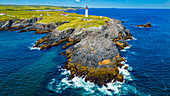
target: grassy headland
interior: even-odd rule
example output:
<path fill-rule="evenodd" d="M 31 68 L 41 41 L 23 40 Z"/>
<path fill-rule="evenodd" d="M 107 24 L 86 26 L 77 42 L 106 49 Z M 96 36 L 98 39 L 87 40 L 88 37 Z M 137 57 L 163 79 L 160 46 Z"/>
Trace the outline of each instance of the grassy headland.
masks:
<path fill-rule="evenodd" d="M 61 10 L 59 9 L 64 10 L 68 10 L 80 8 L 82 7 L 72 7 L 58 6 L 51 6 L 37 5 L 4 5 L 0 4 L 0 11 L 21 11 L 36 10 Z"/>
<path fill-rule="evenodd" d="M 7 15 L 0 16 L 0 21 L 3 21 L 13 19 L 26 19 L 36 17 L 40 17 L 43 19 L 37 22 L 38 23 L 48 24 L 53 22 L 54 23 L 66 21 L 69 23 L 66 23 L 56 28 L 61 31 L 66 29 L 69 28 L 86 27 L 84 28 L 93 27 L 98 27 L 106 23 L 105 22 L 105 21 L 109 21 L 109 18 L 107 17 L 102 17 L 102 18 L 99 16 L 93 16 L 85 17 L 84 15 L 80 15 L 75 13 L 68 13 L 61 11 L 51 11 L 47 12 L 43 11 L 26 11 L 29 10 L 48 10 L 46 9 L 54 10 L 59 9 L 64 10 L 68 10 L 68 7 L 45 6 L 41 6 L 35 5 L 36 6 L 31 6 L 25 5 L 27 6 L 15 5 L 0 5 L 0 13 L 4 13 Z M 64 15 L 60 15 L 63 14 L 64 12 Z M 42 16 L 39 15 L 43 14 L 42 15 Z"/>

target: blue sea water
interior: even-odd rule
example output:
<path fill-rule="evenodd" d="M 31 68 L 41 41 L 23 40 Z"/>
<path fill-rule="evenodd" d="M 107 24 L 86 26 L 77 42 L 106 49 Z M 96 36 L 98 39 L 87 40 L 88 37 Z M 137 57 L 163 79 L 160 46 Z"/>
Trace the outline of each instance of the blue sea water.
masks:
<path fill-rule="evenodd" d="M 170 9 L 89 9 L 89 14 L 92 15 L 105 16 L 116 19 L 124 21 L 123 25 L 128 29 L 129 29 L 134 38 L 132 41 L 128 41 L 131 46 L 125 50 L 121 51 L 121 55 L 126 58 L 126 62 L 130 67 L 128 71 L 120 69 L 123 75 L 125 75 L 125 82 L 123 83 L 108 84 L 108 86 L 99 87 L 89 82 L 84 82 L 84 80 L 77 77 L 72 80 L 68 80 L 68 76 L 69 72 L 61 68 L 66 61 L 65 57 L 58 54 L 66 50 L 61 49 L 63 44 L 46 50 L 31 49 L 36 40 L 46 35 L 44 34 L 33 34 L 33 32 L 17 33 L 19 31 L 0 31 L 0 96 L 60 96 L 81 95 L 85 96 L 94 95 L 100 96 L 107 95 L 113 95 L 117 96 L 121 95 L 128 96 L 170 96 L 170 60 L 170 42 L 169 44 L 170 37 Z M 138 28 L 133 25 L 148 23 L 149 22 L 154 26 L 150 28 Z M 67 11 L 80 14 L 84 14 L 84 10 Z"/>

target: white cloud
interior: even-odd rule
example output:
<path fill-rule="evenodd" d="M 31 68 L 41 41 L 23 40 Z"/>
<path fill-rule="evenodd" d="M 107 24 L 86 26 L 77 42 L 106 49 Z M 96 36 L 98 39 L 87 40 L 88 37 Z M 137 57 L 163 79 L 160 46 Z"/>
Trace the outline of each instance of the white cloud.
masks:
<path fill-rule="evenodd" d="M 80 2 L 80 0 L 76 0 L 76 2 Z"/>

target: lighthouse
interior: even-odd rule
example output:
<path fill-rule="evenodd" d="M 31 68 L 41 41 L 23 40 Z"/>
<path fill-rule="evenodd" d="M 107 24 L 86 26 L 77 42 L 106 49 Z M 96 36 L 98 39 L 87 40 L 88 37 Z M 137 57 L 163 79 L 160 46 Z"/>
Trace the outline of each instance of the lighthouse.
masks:
<path fill-rule="evenodd" d="M 88 6 L 86 6 L 85 13 L 85 17 L 88 17 Z"/>

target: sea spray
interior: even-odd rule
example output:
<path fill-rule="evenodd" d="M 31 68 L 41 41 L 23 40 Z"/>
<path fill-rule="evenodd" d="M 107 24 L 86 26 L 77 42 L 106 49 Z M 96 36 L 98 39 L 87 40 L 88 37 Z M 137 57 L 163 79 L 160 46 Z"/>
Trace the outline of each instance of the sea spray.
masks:
<path fill-rule="evenodd" d="M 34 43 L 30 43 L 32 44 L 28 47 L 30 51 L 31 50 L 41 50 L 40 47 L 33 47 L 36 45 Z M 37 42 L 37 41 L 36 40 L 36 42 Z"/>
<path fill-rule="evenodd" d="M 132 45 L 130 45 L 124 48 L 125 49 L 130 49 Z"/>
<path fill-rule="evenodd" d="M 41 50 L 40 47 L 35 47 L 31 46 L 33 47 L 29 47 L 30 50 Z"/>
<path fill-rule="evenodd" d="M 133 80 L 130 73 L 125 69 L 124 70 L 125 66 L 129 66 L 128 64 L 124 64 L 127 62 L 121 62 L 125 65 L 120 68 L 119 69 L 120 73 L 122 73 L 124 75 L 125 79 L 123 83 L 117 81 L 113 83 L 111 82 L 112 83 L 107 83 L 107 86 L 103 86 L 101 87 L 90 82 L 89 81 L 85 82 L 85 76 L 84 78 L 75 76 L 74 78 L 70 80 L 68 77 L 70 73 L 70 71 L 68 71 L 65 69 L 60 68 L 61 73 L 59 77 L 55 78 L 54 77 L 48 85 L 48 89 L 52 91 L 55 91 L 57 93 L 62 93 L 66 91 L 66 90 L 70 90 L 70 88 L 74 90 L 75 89 L 79 88 L 85 91 L 80 92 L 83 94 L 90 95 L 112 95 L 116 94 L 118 95 L 122 94 L 126 95 L 127 92 L 129 88 L 128 87 L 132 85 L 125 84 L 126 79 L 128 81 L 129 81 Z M 65 76 L 65 78 L 63 78 L 61 77 Z"/>
<path fill-rule="evenodd" d="M 129 71 L 125 69 L 125 66 L 130 66 L 127 64 L 123 64 L 125 65 L 120 68 L 118 66 L 119 72 L 120 73 L 124 76 L 125 81 L 126 80 L 131 80 L 129 81 L 133 80 L 131 76 L 130 72 L 127 72 Z"/>
<path fill-rule="evenodd" d="M 123 49 L 119 51 L 123 52 L 127 52 L 126 51 L 125 49 Z"/>
<path fill-rule="evenodd" d="M 130 45 L 126 47 L 123 49 L 119 51 L 123 52 L 126 52 L 128 48 L 129 49 L 130 49 L 132 45 Z"/>
<path fill-rule="evenodd" d="M 132 36 L 132 40 L 136 40 L 138 39 Z"/>

